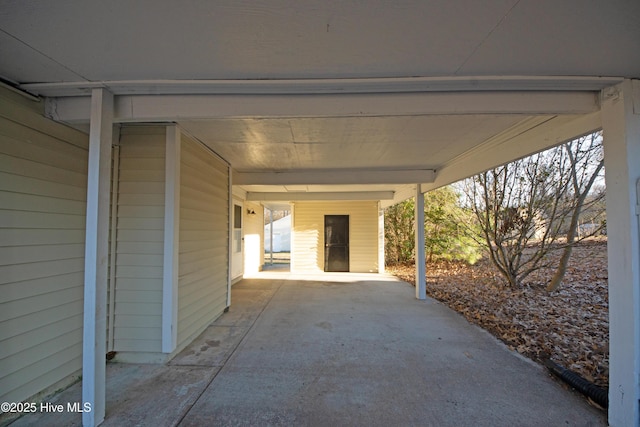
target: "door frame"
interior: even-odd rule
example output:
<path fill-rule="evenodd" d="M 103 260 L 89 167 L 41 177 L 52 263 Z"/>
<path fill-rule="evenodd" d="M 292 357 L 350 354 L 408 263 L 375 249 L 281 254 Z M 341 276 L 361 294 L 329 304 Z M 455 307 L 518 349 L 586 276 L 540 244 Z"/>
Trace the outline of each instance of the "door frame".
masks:
<path fill-rule="evenodd" d="M 346 214 L 325 214 L 323 224 L 324 250 L 324 272 L 350 272 L 350 235 L 351 231 L 350 222 L 350 215 Z M 334 271 L 329 269 L 329 264 L 328 253 L 329 243 L 327 243 L 327 217 L 339 217 L 346 218 L 346 247 L 345 258 L 347 269 L 343 270 Z"/>
<path fill-rule="evenodd" d="M 231 247 L 231 279 L 233 280 L 243 276 L 244 272 L 244 212 L 244 201 L 234 198 L 232 202 L 232 207 L 231 211 L 232 215 L 231 228 L 231 233 L 232 239 L 230 243 Z M 236 228 L 236 215 L 239 211 L 240 217 L 240 227 Z M 238 248 L 239 243 L 240 251 L 235 250 Z M 239 237 L 235 234 L 239 231 Z M 239 210 L 235 208 L 239 206 Z"/>

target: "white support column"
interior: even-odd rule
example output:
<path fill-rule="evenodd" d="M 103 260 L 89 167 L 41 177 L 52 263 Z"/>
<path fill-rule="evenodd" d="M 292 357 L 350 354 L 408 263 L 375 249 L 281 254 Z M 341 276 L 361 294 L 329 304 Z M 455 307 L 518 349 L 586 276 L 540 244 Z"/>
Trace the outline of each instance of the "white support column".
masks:
<path fill-rule="evenodd" d="M 86 225 L 85 259 L 84 318 L 83 341 L 83 367 L 82 396 L 84 404 L 91 404 L 91 411 L 82 413 L 83 426 L 96 426 L 104 420 L 105 412 L 106 378 L 106 315 L 109 220 L 111 150 L 113 130 L 113 94 L 103 89 L 93 89 L 91 100 L 91 116 L 89 142 Z"/>
<path fill-rule="evenodd" d="M 269 209 L 270 215 L 270 265 L 273 265 L 273 222 L 274 224 L 273 215 L 273 209 Z"/>
<path fill-rule="evenodd" d="M 385 240 L 384 217 L 384 210 L 382 207 L 380 202 L 378 202 L 378 273 L 383 274 L 385 271 Z"/>
<path fill-rule="evenodd" d="M 166 129 L 165 182 L 164 240 L 163 271 L 162 333 L 162 351 L 169 354 L 176 348 L 177 340 L 178 294 L 179 231 L 180 209 L 180 160 L 181 138 L 180 129 L 175 125 L 169 125 Z"/>
<path fill-rule="evenodd" d="M 233 187 L 232 168 L 230 164 L 228 167 L 228 261 L 227 270 L 228 268 L 227 277 L 227 310 L 231 304 L 232 271 L 233 244 L 234 232 L 234 218 Z"/>
<path fill-rule="evenodd" d="M 627 80 L 619 85 L 602 91 L 602 119 L 604 140 L 607 198 L 608 269 L 609 287 L 610 350 L 609 409 L 608 416 L 610 426 L 640 426 L 640 229 L 638 216 L 640 212 L 639 202 L 636 186 L 640 176 L 640 80 Z"/>
<path fill-rule="evenodd" d="M 416 184 L 415 203 L 415 257 L 416 279 L 416 298 L 422 300 L 426 300 L 426 261 L 424 226 L 424 195 L 422 192 L 421 184 Z"/>
<path fill-rule="evenodd" d="M 117 234 L 117 230 L 119 187 L 119 171 L 120 147 L 116 144 L 120 141 L 114 141 L 114 145 L 112 151 L 112 175 L 110 225 L 110 251 L 109 255 L 110 259 L 109 264 L 109 289 L 108 332 L 107 351 L 114 351 L 115 311 L 116 275 Z"/>

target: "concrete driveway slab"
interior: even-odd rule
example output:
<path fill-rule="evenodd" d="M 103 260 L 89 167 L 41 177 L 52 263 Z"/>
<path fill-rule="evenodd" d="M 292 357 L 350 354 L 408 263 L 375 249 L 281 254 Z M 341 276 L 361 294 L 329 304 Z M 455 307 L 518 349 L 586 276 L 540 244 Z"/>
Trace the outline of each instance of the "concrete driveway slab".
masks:
<path fill-rule="evenodd" d="M 181 422 L 180 426 L 213 425 L 323 425 L 520 426 L 591 426 L 606 425 L 605 415 L 587 404 L 584 399 L 552 380 L 541 367 L 512 352 L 484 331 L 470 324 L 462 317 L 434 300 L 420 301 L 413 298 L 413 288 L 405 283 L 379 276 L 358 280 L 325 281 L 314 279 L 284 282 L 241 343 L 211 384 Z"/>
<path fill-rule="evenodd" d="M 106 418 L 102 426 L 167 426 L 176 425 L 195 402 L 219 369 L 193 366 L 186 367 L 168 366 L 153 364 L 124 364 L 114 363 L 107 366 L 107 385 Z M 33 426 L 71 427 L 82 426 L 82 415 L 65 411 L 61 413 L 35 413 L 24 416 L 11 424 L 12 427 Z M 56 404 L 66 404 L 82 401 L 81 383 L 78 383 L 46 401 Z"/>
<path fill-rule="evenodd" d="M 269 272 L 233 285 L 231 310 L 220 317 L 167 365 L 107 364 L 107 416 L 104 426 L 510 426 L 606 426 L 606 414 L 588 405 L 584 398 L 552 379 L 542 367 L 509 350 L 492 336 L 435 300 L 417 301 L 413 287 L 390 276 L 370 274 L 340 274 L 296 275 L 286 272 Z M 16 421 L 12 426 L 80 426 L 80 414 L 57 414 L 31 414 Z M 78 402 L 82 397 L 79 383 L 48 400 L 53 403 Z"/>

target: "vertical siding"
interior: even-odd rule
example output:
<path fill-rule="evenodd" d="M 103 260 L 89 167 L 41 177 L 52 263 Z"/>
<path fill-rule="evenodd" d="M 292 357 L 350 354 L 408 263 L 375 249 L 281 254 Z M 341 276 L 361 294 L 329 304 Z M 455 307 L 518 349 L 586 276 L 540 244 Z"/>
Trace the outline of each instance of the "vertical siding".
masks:
<path fill-rule="evenodd" d="M 165 127 L 128 127 L 121 130 L 120 147 L 116 251 L 116 276 L 114 342 L 114 350 L 120 352 L 161 352 L 162 279 L 163 275 L 164 208 L 165 160 Z"/>
<path fill-rule="evenodd" d="M 293 211 L 292 240 L 292 270 L 298 272 L 316 272 L 324 270 L 324 215 L 349 215 L 350 251 L 350 272 L 378 272 L 378 232 L 378 203 L 373 201 L 360 201 L 344 202 L 295 202 Z"/>
<path fill-rule="evenodd" d="M 0 401 L 22 401 L 79 373 L 82 353 L 84 250 L 88 138 L 85 134 L 45 119 L 38 110 L 30 107 L 29 102 L 0 90 Z"/>
<path fill-rule="evenodd" d="M 182 348 L 186 343 L 220 315 L 226 306 L 227 297 L 229 252 L 229 190 L 227 165 L 194 141 L 183 136 L 181 145 L 180 188 L 180 230 L 178 304 L 178 349 Z"/>

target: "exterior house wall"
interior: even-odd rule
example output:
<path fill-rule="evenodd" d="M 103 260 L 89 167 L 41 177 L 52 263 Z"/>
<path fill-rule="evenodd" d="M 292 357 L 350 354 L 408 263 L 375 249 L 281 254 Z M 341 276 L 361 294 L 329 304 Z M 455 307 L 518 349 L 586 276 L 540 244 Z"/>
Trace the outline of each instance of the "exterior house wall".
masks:
<path fill-rule="evenodd" d="M 0 398 L 4 401 L 22 401 L 43 396 L 78 379 L 82 368 L 82 347 L 88 135 L 43 117 L 42 105 L 0 88 Z M 111 254 L 114 292 L 109 294 L 107 331 L 108 349 L 116 351 L 121 361 L 159 361 L 171 356 L 162 352 L 162 315 L 166 132 L 164 126 L 126 126 L 121 129 L 114 167 L 116 191 L 113 195 Z M 178 304 L 178 352 L 222 312 L 227 305 L 229 221 L 229 178 L 227 165 L 195 142 L 183 137 L 181 171 L 180 234 Z"/>
<path fill-rule="evenodd" d="M 170 355 L 162 352 L 162 322 L 164 246 L 166 128 L 162 126 L 130 126 L 122 128 L 119 146 L 116 252 L 115 306 L 113 324 L 113 349 L 117 352 L 116 359 L 125 362 L 163 362 L 183 348 L 213 320 L 219 316 L 227 305 L 228 241 L 228 172 L 227 165 L 187 136 L 181 135 L 179 217 L 177 345 Z"/>
<path fill-rule="evenodd" d="M 0 88 L 0 401 L 19 402 L 52 391 L 78 379 L 82 365 L 83 294 L 88 135 L 43 118 L 40 105 Z"/>
<path fill-rule="evenodd" d="M 244 255 L 245 259 L 244 266 L 244 274 L 250 274 L 255 273 L 262 270 L 264 263 L 264 243 L 265 239 L 264 232 L 264 209 L 261 204 L 253 202 L 245 201 L 244 204 L 245 212 L 254 212 L 254 214 L 246 214 L 244 225 Z"/>
<path fill-rule="evenodd" d="M 178 302 L 178 323 L 177 352 L 187 344 L 223 312 L 227 305 L 229 264 L 229 176 L 228 165 L 197 143 L 183 135 L 181 145 L 180 183 L 179 261 Z"/>
<path fill-rule="evenodd" d="M 113 349 L 118 353 L 117 358 L 122 361 L 133 360 L 154 360 L 153 356 L 131 355 L 126 352 L 145 353 L 161 353 L 162 292 L 163 288 L 164 191 L 165 183 L 165 127 L 134 126 L 122 128 L 120 133 L 117 208 L 117 220 L 111 224 L 116 226 L 116 244 L 110 249 L 116 251 L 114 318 L 109 318 L 113 323 Z"/>
<path fill-rule="evenodd" d="M 350 272 L 379 272 L 379 237 L 378 201 L 344 201 L 315 202 L 293 202 L 291 269 L 294 272 L 319 272 L 324 271 L 324 215 L 349 215 L 349 248 Z"/>

